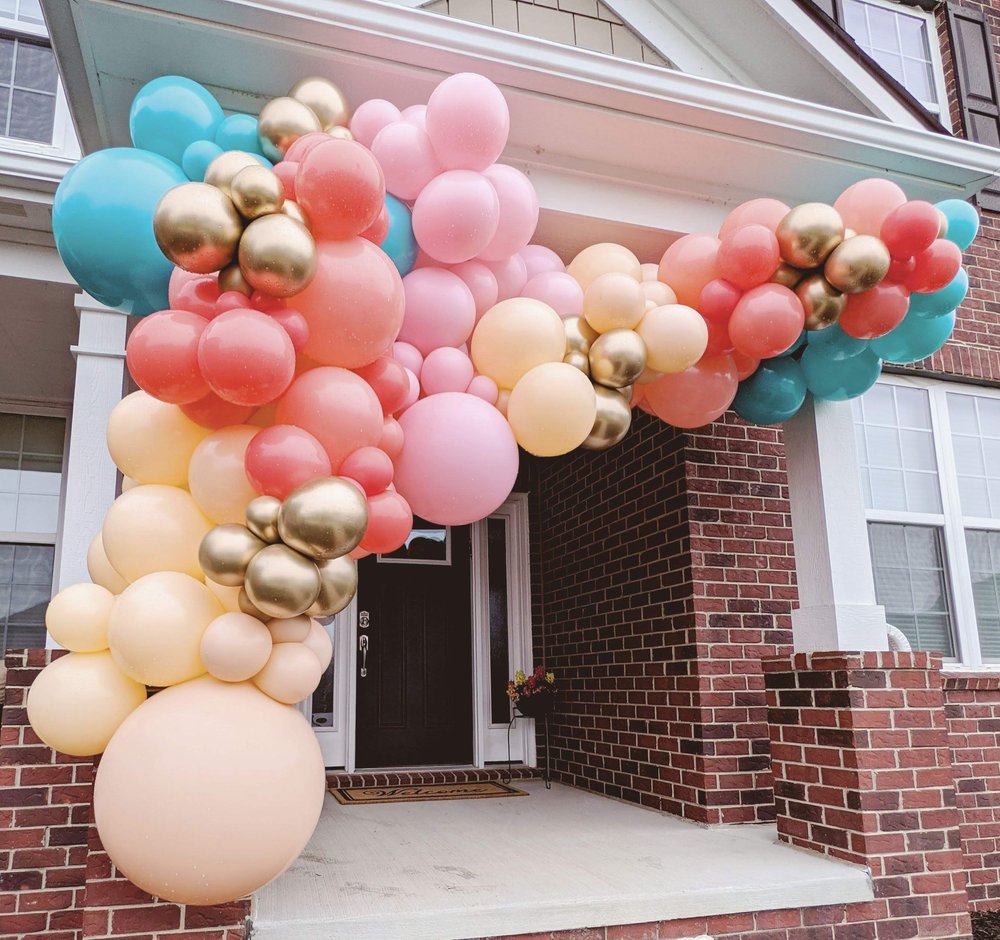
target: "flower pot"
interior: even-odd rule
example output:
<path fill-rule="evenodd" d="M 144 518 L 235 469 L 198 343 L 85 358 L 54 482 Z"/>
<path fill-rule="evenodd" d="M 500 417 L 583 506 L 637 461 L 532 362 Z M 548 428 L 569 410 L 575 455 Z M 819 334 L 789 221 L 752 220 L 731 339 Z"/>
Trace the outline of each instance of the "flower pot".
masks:
<path fill-rule="evenodd" d="M 515 706 L 519 713 L 526 717 L 537 718 L 545 716 L 553 711 L 555 702 L 555 696 L 551 691 L 542 690 L 530 696 L 521 696 Z"/>

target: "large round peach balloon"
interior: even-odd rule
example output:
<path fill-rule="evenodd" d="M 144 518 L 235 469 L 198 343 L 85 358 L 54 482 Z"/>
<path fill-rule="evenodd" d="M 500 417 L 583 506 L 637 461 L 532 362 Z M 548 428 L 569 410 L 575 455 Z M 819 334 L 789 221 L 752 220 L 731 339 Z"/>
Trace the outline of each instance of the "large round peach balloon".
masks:
<path fill-rule="evenodd" d="M 73 653 L 54 660 L 36 677 L 29 691 L 27 701 L 27 715 L 33 730 L 47 745 L 57 751 L 74 756 L 88 756 L 102 753 L 113 735 L 128 715 L 146 700 L 145 686 L 129 677 L 118 668 L 108 651 L 90 653 Z"/>
<path fill-rule="evenodd" d="M 579 446 L 591 432 L 596 418 L 596 395 L 590 379 L 577 368 L 565 362 L 540 364 L 524 375 L 512 389 L 507 410 L 507 417 L 519 445 L 532 454 L 547 457 L 561 455 Z"/>
<path fill-rule="evenodd" d="M 636 330 L 645 343 L 647 351 L 647 366 L 654 371 L 664 373 L 680 372 L 695 364 L 705 352 L 709 336 L 707 324 L 702 316 L 693 308 L 678 304 L 672 304 L 654 308 L 646 313 Z"/>
<path fill-rule="evenodd" d="M 711 423 L 726 411 L 736 394 L 739 378 L 733 359 L 727 354 L 703 359 L 684 371 L 667 375 L 645 386 L 645 397 L 642 404 L 649 406 L 656 415 L 669 424 L 681 428 L 695 428 Z"/>
<path fill-rule="evenodd" d="M 185 416 L 178 406 L 160 402 L 141 390 L 127 396 L 116 405 L 108 419 L 107 434 L 108 449 L 115 463 L 123 474 L 141 483 L 186 486 L 189 461 L 196 446 L 209 432 Z"/>
<path fill-rule="evenodd" d="M 99 530 L 89 544 L 87 555 L 87 568 L 92 582 L 105 588 L 113 594 L 118 594 L 127 586 L 128 582 L 110 563 L 104 549 L 102 534 Z"/>
<path fill-rule="evenodd" d="M 45 613 L 45 621 L 47 630 L 54 640 L 64 648 L 78 652 L 95 652 L 108 648 L 108 624 L 115 599 L 112 593 L 100 585 L 89 583 L 81 583 L 69 586 L 58 593 L 51 599 Z"/>
<path fill-rule="evenodd" d="M 184 574 L 165 571 L 146 575 L 129 586 L 116 601 L 109 624 L 109 638 L 112 656 L 122 670 L 136 680 L 155 687 L 169 686 L 191 679 L 207 671 L 199 651 L 202 637 L 210 622 L 224 613 L 221 603 L 204 584 Z"/>
<path fill-rule="evenodd" d="M 241 612 L 227 612 L 211 621 L 202 636 L 200 647 L 201 657 L 208 672 L 217 679 L 229 682 L 237 682 L 249 679 L 262 669 L 267 662 L 272 650 L 271 634 L 266 625 L 255 617 Z"/>
<path fill-rule="evenodd" d="M 567 266 L 566 271 L 574 277 L 585 292 L 596 278 L 609 273 L 620 273 L 628 275 L 638 281 L 642 279 L 641 265 L 637 257 L 628 249 L 615 243 L 599 243 L 583 249 Z"/>
<path fill-rule="evenodd" d="M 118 497 L 107 512 L 102 531 L 103 544 L 109 562 L 127 580 L 131 582 L 144 575 L 160 571 L 174 571 L 184 573 L 200 580 L 204 577 L 198 561 L 198 549 L 202 539 L 212 526 L 187 491 L 172 486 L 145 485 L 134 488 Z"/>
<path fill-rule="evenodd" d="M 96 778 L 93 803 L 95 821 L 102 843 L 119 871 L 142 889 L 168 901 L 199 905 L 219 904 L 252 893 L 281 873 L 305 847 L 318 820 L 326 789 L 324 762 L 315 736 L 301 713 L 266 696 L 249 683 L 227 684 L 207 676 L 160 692 L 132 714 L 120 728 L 105 753 Z M 182 742 L 182 752 L 164 745 L 168 741 Z"/>
<path fill-rule="evenodd" d="M 392 261 L 375 245 L 362 237 L 317 243 L 317 273 L 306 289 L 289 300 L 289 305 L 303 314 L 309 325 L 309 337 L 304 350 L 307 356 L 322 364 L 352 368 L 363 366 L 389 352 L 403 322 L 404 300 L 402 281 Z"/>
<path fill-rule="evenodd" d="M 245 469 L 245 453 L 251 441 L 260 431 L 259 426 L 237 425 L 215 431 L 202 441 L 195 450 L 189 465 L 189 488 L 192 496 L 200 509 L 209 519 L 218 524 L 231 523 L 244 524 L 246 505 L 259 494 L 250 484 Z"/>
<path fill-rule="evenodd" d="M 683 236 L 669 246 L 662 257 L 659 267 L 659 278 L 673 289 L 680 304 L 696 308 L 704 285 L 718 277 L 717 262 L 720 240 L 712 235 L 697 233 Z"/>
<path fill-rule="evenodd" d="M 537 365 L 548 362 L 561 362 L 566 350 L 566 338 L 562 320 L 554 310 L 543 302 L 528 298 L 512 298 L 496 305 L 484 314 L 476 326 L 471 343 L 471 356 L 478 372 L 488 376 L 502 388 L 511 389 L 525 373 Z"/>

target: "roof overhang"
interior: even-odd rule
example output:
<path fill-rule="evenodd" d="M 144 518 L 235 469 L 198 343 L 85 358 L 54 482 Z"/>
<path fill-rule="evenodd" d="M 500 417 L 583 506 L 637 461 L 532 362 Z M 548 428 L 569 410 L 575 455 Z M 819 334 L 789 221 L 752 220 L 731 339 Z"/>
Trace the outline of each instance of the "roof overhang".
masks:
<path fill-rule="evenodd" d="M 999 150 L 914 127 L 489 28 L 377 0 L 270 0 L 42 0 L 84 151 L 127 143 L 130 98 L 145 81 L 165 73 L 181 73 L 208 85 L 226 109 L 256 113 L 265 100 L 284 93 L 300 77 L 318 72 L 335 80 L 354 102 L 381 96 L 403 106 L 423 102 L 441 77 L 459 71 L 480 71 L 502 86 L 511 109 L 511 136 L 504 159 L 532 175 L 543 209 L 540 238 L 566 254 L 596 240 L 621 239 L 651 258 L 677 233 L 715 228 L 728 207 L 753 196 L 772 195 L 792 203 L 833 197 L 848 184 L 870 175 L 886 175 L 900 183 L 912 198 L 966 197 L 980 190 L 1000 169 Z"/>

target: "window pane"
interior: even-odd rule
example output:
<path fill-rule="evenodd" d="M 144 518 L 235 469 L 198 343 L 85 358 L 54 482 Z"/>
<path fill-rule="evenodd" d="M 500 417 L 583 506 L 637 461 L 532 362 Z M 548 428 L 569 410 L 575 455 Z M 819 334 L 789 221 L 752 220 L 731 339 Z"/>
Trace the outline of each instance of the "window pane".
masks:
<path fill-rule="evenodd" d="M 510 722 L 511 712 L 510 703 L 506 693 L 506 685 L 509 678 L 509 626 L 507 560 L 507 529 L 506 520 L 502 518 L 488 518 L 487 526 L 490 650 L 491 721 L 498 724 Z"/>
<path fill-rule="evenodd" d="M 904 73 L 903 84 L 917 99 L 923 102 L 933 102 L 935 98 L 932 72 L 930 64 L 927 62 L 909 58 L 904 58 L 903 63 Z"/>
<path fill-rule="evenodd" d="M 312 695 L 311 704 L 312 726 L 317 727 L 334 727 L 335 713 L 334 679 L 335 675 L 335 658 L 328 667 Z M 335 618 L 329 618 L 324 624 L 334 644 L 336 650 Z"/>
<path fill-rule="evenodd" d="M 20 0 L 19 4 L 18 17 L 21 21 L 43 24 L 44 20 L 39 0 Z"/>
<path fill-rule="evenodd" d="M 983 660 L 1000 661 L 1000 532 L 970 530 L 965 533 L 980 643 Z"/>
<path fill-rule="evenodd" d="M 45 646 L 44 612 L 51 595 L 54 549 L 51 545 L 19 545 L 0 544 L 0 623 L 2 627 L 4 648 Z"/>
<path fill-rule="evenodd" d="M 902 53 L 907 56 L 928 61 L 930 57 L 927 38 L 926 20 L 920 17 L 901 12 L 896 14 Z"/>
<path fill-rule="evenodd" d="M 951 441 L 958 478 L 961 508 L 963 515 L 1000 519 L 1000 459 L 1000 401 L 991 397 L 948 392 L 947 401 L 952 432 Z"/>
<path fill-rule="evenodd" d="M 50 143 L 52 139 L 55 99 L 53 95 L 15 90 L 12 96 L 8 136 L 21 139 Z"/>
<path fill-rule="evenodd" d="M 415 517 L 414 525 L 404 545 L 394 552 L 378 556 L 378 562 L 393 562 L 400 561 L 434 563 L 450 563 L 448 529 Z"/>
<path fill-rule="evenodd" d="M 58 516 L 62 479 L 62 457 L 66 426 L 64 418 L 4 413 L 0 415 L 0 525 L 0 531 L 14 531 L 36 533 L 56 533 L 58 526 Z"/>
<path fill-rule="evenodd" d="M 947 394 L 949 417 L 953 434 L 961 434 L 979 436 L 978 417 L 974 397 L 970 395 L 956 394 Z"/>
<path fill-rule="evenodd" d="M 892 52 L 897 52 L 899 48 L 898 38 L 896 28 L 896 14 L 892 11 L 869 4 L 867 6 L 868 20 L 871 37 L 871 44 L 874 49 Z"/>
<path fill-rule="evenodd" d="M 66 428 L 66 421 L 61 418 L 31 415 L 24 418 L 24 435 L 23 450 L 27 453 L 43 455 L 53 455 L 61 457 L 63 453 Z"/>
<path fill-rule="evenodd" d="M 20 452 L 24 417 L 20 415 L 5 413 L 0 413 L 0 452 L 15 453 Z M 2 43 L 0 43 L 0 49 L 2 49 Z"/>
<path fill-rule="evenodd" d="M 57 84 L 57 70 L 53 52 L 51 47 L 19 41 L 18 45 L 14 81 L 15 86 L 25 89 L 55 93 Z"/>
<path fill-rule="evenodd" d="M 870 39 L 865 12 L 865 5 L 857 0 L 842 0 L 844 26 L 847 32 L 863 47 L 870 47 Z"/>
<path fill-rule="evenodd" d="M 7 37 L 0 37 L 0 84 L 10 85 L 12 77 L 15 44 L 15 40 Z"/>
<path fill-rule="evenodd" d="M 32 495 L 23 493 L 19 496 L 16 520 L 15 531 L 19 532 L 43 534 L 56 532 L 58 528 L 59 496 L 50 496 Z"/>

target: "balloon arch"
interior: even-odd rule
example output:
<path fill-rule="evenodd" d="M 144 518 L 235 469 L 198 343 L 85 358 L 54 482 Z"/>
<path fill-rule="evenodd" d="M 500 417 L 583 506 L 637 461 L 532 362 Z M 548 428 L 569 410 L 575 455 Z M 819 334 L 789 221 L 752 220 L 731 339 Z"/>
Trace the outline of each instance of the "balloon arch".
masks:
<path fill-rule="evenodd" d="M 831 204 L 754 199 L 731 211 L 717 234 L 686 234 L 650 265 L 619 244 L 593 244 L 568 263 L 531 239 L 538 219 L 538 200 L 528 176 L 499 162 L 510 126 L 506 102 L 495 84 L 473 73 L 442 80 L 425 105 L 400 110 L 386 100 L 365 101 L 352 114 L 336 85 L 307 77 L 254 116 L 225 114 L 207 89 L 183 77 L 161 77 L 139 90 L 129 115 L 133 146 L 89 154 L 67 174 L 56 195 L 52 220 L 58 251 L 78 283 L 100 301 L 140 318 L 127 343 L 127 365 L 139 389 L 113 409 L 107 445 L 126 482 L 89 548 L 90 583 L 69 586 L 52 600 L 45 620 L 53 638 L 71 651 L 40 673 L 27 700 L 30 722 L 46 744 L 71 755 L 102 754 L 93 809 L 100 836 L 115 865 L 142 889 L 172 901 L 209 905 L 247 895 L 281 873 L 306 845 L 320 813 L 325 787 L 323 761 L 310 726 L 292 706 L 310 695 L 331 660 L 332 644 L 318 620 L 346 608 L 357 587 L 357 559 L 401 546 L 416 514 L 441 525 L 462 525 L 487 517 L 505 500 L 516 479 L 520 448 L 539 457 L 614 446 L 626 436 L 635 407 L 681 429 L 705 425 L 731 408 L 748 421 L 770 424 L 795 416 L 807 397 L 843 401 L 874 384 L 883 364 L 919 361 L 945 344 L 969 282 L 960 260 L 978 230 L 977 212 L 966 202 L 913 202 L 890 180 L 868 179 L 850 186 Z"/>

